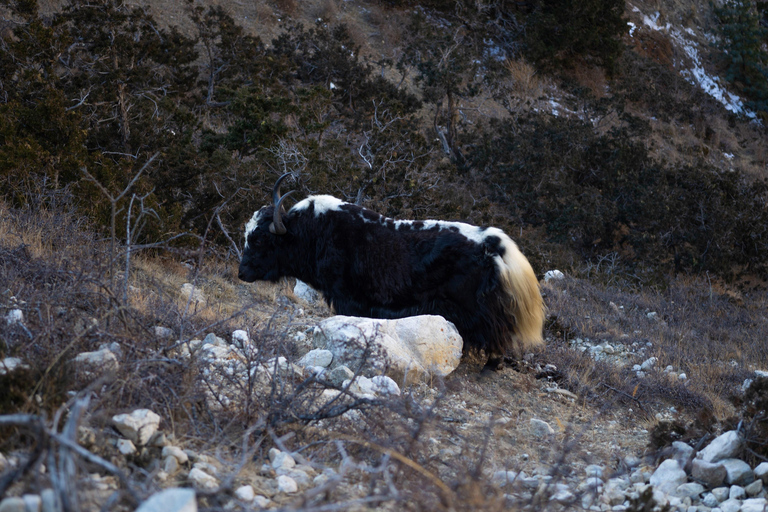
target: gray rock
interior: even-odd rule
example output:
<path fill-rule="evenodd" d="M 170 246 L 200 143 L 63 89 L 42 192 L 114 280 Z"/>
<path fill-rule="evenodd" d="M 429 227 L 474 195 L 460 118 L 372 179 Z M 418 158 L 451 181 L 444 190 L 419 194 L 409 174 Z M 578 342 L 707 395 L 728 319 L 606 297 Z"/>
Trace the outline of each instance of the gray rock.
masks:
<path fill-rule="evenodd" d="M 340 387 L 343 383 L 343 382 L 347 380 L 351 380 L 354 376 L 354 372 L 345 365 L 341 365 L 325 373 L 324 375 L 330 383 Z"/>
<path fill-rule="evenodd" d="M 678 441 L 672 442 L 672 448 L 674 449 L 674 453 L 673 458 L 676 459 L 682 468 L 687 471 L 690 471 L 691 467 L 691 461 L 696 451 L 686 443 Z"/>
<path fill-rule="evenodd" d="M 745 485 L 754 481 L 754 473 L 747 463 L 739 459 L 732 458 L 721 461 L 726 470 L 726 483 L 730 485 Z"/>
<path fill-rule="evenodd" d="M 497 471 L 492 475 L 491 482 L 494 486 L 502 488 L 514 482 L 518 476 L 518 473 L 514 471 L 501 470 Z"/>
<path fill-rule="evenodd" d="M 763 491 L 764 486 L 762 480 L 757 479 L 746 486 L 745 489 L 746 494 L 750 497 L 755 497 Z"/>
<path fill-rule="evenodd" d="M 768 462 L 762 462 L 754 469 L 754 473 L 755 477 L 763 481 L 764 484 L 768 484 Z"/>
<path fill-rule="evenodd" d="M 532 434 L 536 437 L 541 438 L 546 437 L 555 433 L 554 429 L 550 425 L 544 421 L 539 419 L 531 418 L 530 423 L 532 430 Z"/>
<path fill-rule="evenodd" d="M 175 446 L 165 446 L 162 450 L 162 457 L 174 456 L 180 464 L 184 464 L 189 461 L 189 457 L 187 453 L 180 448 Z"/>
<path fill-rule="evenodd" d="M 712 492 L 710 492 L 705 494 L 702 498 L 702 505 L 712 508 L 719 506 L 719 502 Z"/>
<path fill-rule="evenodd" d="M 768 500 L 765 498 L 754 498 L 752 499 L 748 499 L 743 502 L 741 507 L 740 512 L 765 512 L 768 508 Z"/>
<path fill-rule="evenodd" d="M 676 460 L 669 459 L 662 462 L 650 478 L 650 484 L 656 489 L 664 493 L 669 494 L 676 490 L 677 487 L 687 482 L 687 475 Z"/>
<path fill-rule="evenodd" d="M 544 278 L 545 282 L 549 282 L 552 280 L 560 280 L 564 279 L 564 275 L 561 271 L 557 270 L 551 270 L 546 272 L 545 271 Z"/>
<path fill-rule="evenodd" d="M 711 491 L 719 503 L 725 501 L 729 496 L 729 491 L 730 491 L 729 487 L 718 487 Z"/>
<path fill-rule="evenodd" d="M 699 499 L 700 495 L 705 491 L 705 487 L 700 484 L 693 482 L 680 485 L 675 491 L 674 495 L 683 498 L 688 497 L 695 501 Z"/>
<path fill-rule="evenodd" d="M 197 467 L 193 467 L 188 476 L 188 479 L 195 488 L 206 490 L 215 490 L 218 488 L 219 484 L 218 480 L 213 476 L 209 474 Z"/>
<path fill-rule="evenodd" d="M 174 331 L 168 327 L 160 326 L 154 326 L 154 333 L 157 338 L 172 338 L 174 335 Z"/>
<path fill-rule="evenodd" d="M 741 509 L 742 503 L 740 500 L 732 499 L 728 499 L 720 504 L 719 507 L 723 512 L 737 512 Z"/>
<path fill-rule="evenodd" d="M 273 448 L 270 450 L 270 459 L 272 467 L 276 469 L 289 469 L 294 468 L 296 464 L 295 460 L 290 453 L 280 451 Z M 273 450 L 275 450 L 273 458 Z"/>
<path fill-rule="evenodd" d="M 333 354 L 331 351 L 323 349 L 313 349 L 304 355 L 297 363 L 297 365 L 302 367 L 315 366 L 325 368 L 329 367 L 333 360 Z"/>
<path fill-rule="evenodd" d="M 367 377 L 384 373 L 399 382 L 411 382 L 449 375 L 458 365 L 462 354 L 463 340 L 453 324 L 438 315 L 423 315 L 395 320 L 372 319 L 344 316 L 335 316 L 322 321 L 314 331 L 314 344 L 316 348 L 324 348 L 333 352 L 336 364 L 344 364 L 354 369 L 364 363 L 363 372 Z"/>
<path fill-rule="evenodd" d="M 371 381 L 374 393 L 380 395 L 390 395 L 399 396 L 401 392 L 399 387 L 395 381 L 389 377 L 385 376 L 375 376 L 370 379 Z"/>
<path fill-rule="evenodd" d="M 283 493 L 290 494 L 298 492 L 298 485 L 296 481 L 292 478 L 286 475 L 279 475 L 276 480 L 277 480 L 278 490 Z"/>
<path fill-rule="evenodd" d="M 656 357 L 651 357 L 643 362 L 640 366 L 642 371 L 649 371 L 654 367 L 658 360 Z"/>
<path fill-rule="evenodd" d="M 42 507 L 42 500 L 40 496 L 35 494 L 26 494 L 21 497 L 25 504 L 25 508 L 27 512 L 40 512 Z"/>
<path fill-rule="evenodd" d="M 727 472 L 724 466 L 720 463 L 715 463 L 707 462 L 699 458 L 695 458 L 692 462 L 691 471 L 691 477 L 696 480 L 702 482 L 710 488 L 714 488 L 720 486 L 725 480 Z"/>
<path fill-rule="evenodd" d="M 97 351 L 80 353 L 75 357 L 74 361 L 77 367 L 87 375 L 93 375 L 100 374 L 106 371 L 113 371 L 119 368 L 119 363 L 115 353 L 107 348 L 103 348 Z"/>
<path fill-rule="evenodd" d="M 149 409 L 138 409 L 129 414 L 114 415 L 112 419 L 115 426 L 122 435 L 136 444 L 142 446 L 146 444 L 152 437 L 158 429 L 161 418 Z"/>
<path fill-rule="evenodd" d="M 714 463 L 726 459 L 733 458 L 739 454 L 743 446 L 743 440 L 737 431 L 729 431 L 719 436 L 715 439 L 706 447 L 697 454 L 697 458 L 705 461 Z"/>
<path fill-rule="evenodd" d="M 294 288 L 293 292 L 296 297 L 307 302 L 311 304 L 318 302 L 320 299 L 320 293 L 316 290 L 304 282 L 297 279 Z"/>
<path fill-rule="evenodd" d="M 598 465 L 593 464 L 589 465 L 585 468 L 585 472 L 588 477 L 593 477 L 602 478 L 603 474 L 603 467 Z"/>
<path fill-rule="evenodd" d="M 153 495 L 136 509 L 136 512 L 197 512 L 197 505 L 194 490 L 187 488 L 170 488 L 157 493 Z"/>
<path fill-rule="evenodd" d="M 0 360 L 0 375 L 5 375 L 21 369 L 29 369 L 29 366 L 23 362 L 21 358 L 13 357 L 8 357 Z"/>
<path fill-rule="evenodd" d="M 193 309 L 198 306 L 202 306 L 206 304 L 206 299 L 204 295 L 201 290 L 190 283 L 184 283 L 181 288 L 181 296 L 183 300 L 188 301 Z"/>
<path fill-rule="evenodd" d="M 58 496 L 53 489 L 46 489 L 41 492 L 41 512 L 62 512 L 62 506 Z"/>
<path fill-rule="evenodd" d="M 740 486 L 736 485 L 732 485 L 729 490 L 729 499 L 735 499 L 742 500 L 746 498 L 746 492 L 744 488 Z"/>
<path fill-rule="evenodd" d="M 20 497 L 8 497 L 3 499 L 0 503 L 0 512 L 26 512 L 25 501 Z"/>

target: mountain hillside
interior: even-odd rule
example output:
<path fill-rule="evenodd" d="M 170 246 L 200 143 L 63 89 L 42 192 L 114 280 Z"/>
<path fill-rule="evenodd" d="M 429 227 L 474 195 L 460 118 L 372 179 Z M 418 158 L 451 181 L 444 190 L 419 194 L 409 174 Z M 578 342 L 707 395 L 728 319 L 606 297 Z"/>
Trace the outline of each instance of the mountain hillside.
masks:
<path fill-rule="evenodd" d="M 0 1 L 0 510 L 137 510 L 170 489 L 181 510 L 743 510 L 765 510 L 768 479 L 768 348 L 766 135 L 768 42 L 765 2 L 507 0 L 485 3 L 459 0 L 182 2 L 160 0 L 65 2 Z M 387 372 L 373 349 L 349 375 L 314 358 L 320 323 L 335 312 L 294 279 L 248 284 L 237 279 L 245 224 L 259 207 L 271 203 L 272 184 L 284 172 L 295 199 L 326 193 L 397 219 L 457 220 L 504 229 L 519 245 L 536 272 L 547 309 L 544 348 L 495 371 L 483 370 L 486 354 L 467 352 L 451 374 L 410 380 Z"/>

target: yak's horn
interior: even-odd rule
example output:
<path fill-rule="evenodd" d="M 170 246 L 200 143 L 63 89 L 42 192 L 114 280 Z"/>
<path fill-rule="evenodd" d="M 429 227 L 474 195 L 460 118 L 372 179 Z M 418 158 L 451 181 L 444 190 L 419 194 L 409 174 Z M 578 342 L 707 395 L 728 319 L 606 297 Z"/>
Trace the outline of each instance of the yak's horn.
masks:
<path fill-rule="evenodd" d="M 294 190 L 290 191 L 284 195 L 280 197 L 280 185 L 283 179 L 292 173 L 286 173 L 278 179 L 273 189 L 273 197 L 274 209 L 273 220 L 269 228 L 270 232 L 274 234 L 281 235 L 285 234 L 287 230 L 282 221 L 282 215 L 285 211 L 283 205 L 283 201 L 294 192 Z"/>

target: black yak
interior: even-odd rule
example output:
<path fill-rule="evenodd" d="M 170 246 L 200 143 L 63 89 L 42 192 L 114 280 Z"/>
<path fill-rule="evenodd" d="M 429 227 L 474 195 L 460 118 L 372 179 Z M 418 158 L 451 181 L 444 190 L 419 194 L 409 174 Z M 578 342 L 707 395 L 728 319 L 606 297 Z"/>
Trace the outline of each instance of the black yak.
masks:
<path fill-rule="evenodd" d="M 275 281 L 284 276 L 299 278 L 321 292 L 337 314 L 390 319 L 425 314 L 440 315 L 454 323 L 465 342 L 465 348 L 483 350 L 490 356 L 488 366 L 499 368 L 508 352 L 517 357 L 543 344 L 542 334 L 544 309 L 537 279 L 528 261 L 511 239 L 498 228 L 483 228 L 459 222 L 395 220 L 327 195 L 309 196 L 286 211 L 282 203 L 293 191 L 281 197 L 280 184 L 287 174 L 279 178 L 273 189 L 273 204 L 259 209 L 246 226 L 245 245 L 239 269 L 239 279 L 248 282 L 262 280 Z"/>

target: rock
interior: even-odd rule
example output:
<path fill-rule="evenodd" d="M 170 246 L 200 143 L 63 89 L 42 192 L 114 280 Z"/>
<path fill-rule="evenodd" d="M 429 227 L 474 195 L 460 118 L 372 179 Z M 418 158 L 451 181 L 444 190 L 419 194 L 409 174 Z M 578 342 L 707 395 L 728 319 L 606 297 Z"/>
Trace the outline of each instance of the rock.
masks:
<path fill-rule="evenodd" d="M 333 354 L 331 351 L 323 349 L 313 349 L 304 355 L 297 363 L 298 366 L 304 367 L 313 366 L 325 368 L 329 367 L 333 360 Z"/>
<path fill-rule="evenodd" d="M 6 324 L 9 325 L 19 324 L 23 324 L 24 320 L 24 315 L 22 310 L 18 309 L 13 309 L 8 312 L 5 318 L 6 320 Z"/>
<path fill-rule="evenodd" d="M 169 488 L 157 493 L 153 495 L 136 509 L 136 512 L 197 512 L 197 505 L 194 490 L 187 488 Z"/>
<path fill-rule="evenodd" d="M 180 467 L 179 462 L 177 458 L 169 455 L 164 458 L 163 471 L 168 475 L 173 475 L 179 471 Z"/>
<path fill-rule="evenodd" d="M 646 360 L 640 365 L 642 371 L 650 371 L 654 367 L 658 360 L 656 357 L 651 357 Z"/>
<path fill-rule="evenodd" d="M 46 489 L 41 492 L 41 512 L 62 512 L 62 506 L 58 496 L 53 489 Z"/>
<path fill-rule="evenodd" d="M 757 479 L 746 486 L 745 489 L 746 494 L 750 497 L 755 497 L 763 491 L 764 485 L 762 479 Z"/>
<path fill-rule="evenodd" d="M 235 496 L 239 499 L 246 502 L 250 502 L 254 500 L 256 496 L 253 487 L 250 485 L 244 485 L 235 490 Z"/>
<path fill-rule="evenodd" d="M 768 462 L 762 462 L 754 469 L 754 473 L 755 477 L 763 481 L 764 484 L 768 484 Z"/>
<path fill-rule="evenodd" d="M 187 453 L 180 448 L 175 446 L 165 446 L 162 450 L 162 455 L 165 459 L 165 457 L 172 456 L 178 460 L 179 464 L 184 464 L 189 461 L 189 457 Z"/>
<path fill-rule="evenodd" d="M 585 472 L 588 477 L 593 477 L 602 478 L 603 474 L 603 467 L 598 465 L 593 464 L 589 465 L 585 468 Z"/>
<path fill-rule="evenodd" d="M 77 355 L 74 360 L 75 364 L 88 376 L 93 375 L 100 374 L 107 371 L 116 371 L 119 367 L 119 363 L 116 354 L 107 348 L 104 348 L 97 351 L 89 352 L 84 352 Z"/>
<path fill-rule="evenodd" d="M 298 469 L 281 469 L 277 471 L 279 475 L 284 475 L 288 476 L 294 480 L 300 488 L 305 488 L 312 484 L 312 480 L 310 477 L 305 471 Z"/>
<path fill-rule="evenodd" d="M 29 366 L 23 362 L 21 358 L 13 357 L 8 357 L 0 360 L 0 375 L 4 375 L 9 374 L 15 371 L 23 369 L 29 369 Z"/>
<path fill-rule="evenodd" d="M 333 369 L 328 372 L 326 372 L 325 376 L 330 383 L 337 386 L 342 386 L 343 382 L 347 380 L 351 380 L 354 376 L 354 372 L 346 366 L 342 365 Z"/>
<path fill-rule="evenodd" d="M 673 495 L 683 498 L 688 497 L 696 501 L 699 497 L 705 490 L 704 486 L 698 483 L 693 482 L 691 483 L 685 483 L 677 487 Z"/>
<path fill-rule="evenodd" d="M 697 454 L 697 458 L 705 461 L 714 463 L 725 459 L 737 457 L 743 446 L 743 440 L 737 431 L 728 431 L 714 439 L 711 443 Z"/>
<path fill-rule="evenodd" d="M 273 448 L 269 451 L 269 455 L 272 467 L 276 469 L 289 469 L 294 468 L 296 464 L 295 460 L 290 453 L 284 452 Z"/>
<path fill-rule="evenodd" d="M 129 414 L 121 414 L 113 417 L 113 422 L 120 433 L 128 439 L 141 446 L 145 445 L 152 437 L 158 429 L 161 418 L 149 409 L 138 409 Z"/>
<path fill-rule="evenodd" d="M 269 507 L 272 503 L 273 502 L 269 499 L 265 497 L 260 495 L 256 495 L 253 501 L 253 504 L 257 507 L 261 509 L 265 509 Z"/>
<path fill-rule="evenodd" d="M 459 364 L 462 353 L 463 340 L 453 324 L 438 315 L 423 315 L 393 320 L 377 319 L 343 316 L 335 316 L 322 321 L 314 330 L 314 346 L 327 349 L 334 353 L 334 362 L 355 369 L 366 363 L 363 372 L 367 377 L 384 373 L 398 381 L 414 382 L 434 376 L 443 377 L 452 372 Z"/>
<path fill-rule="evenodd" d="M 375 376 L 371 378 L 374 393 L 381 395 L 391 395 L 398 396 L 401 394 L 400 389 L 396 382 L 388 376 Z"/>
<path fill-rule="evenodd" d="M 694 448 L 683 442 L 676 441 L 671 444 L 674 451 L 673 457 L 685 471 L 690 471 L 692 458 L 694 457 L 695 452 Z"/>
<path fill-rule="evenodd" d="M 720 503 L 719 507 L 722 512 L 739 512 L 743 503 L 739 500 L 733 499 L 728 499 L 721 503 Z"/>
<path fill-rule="evenodd" d="M 768 500 L 765 498 L 752 498 L 744 501 L 741 506 L 740 512 L 765 512 L 768 508 Z"/>
<path fill-rule="evenodd" d="M 294 288 L 293 292 L 296 297 L 307 302 L 311 304 L 318 302 L 320 299 L 320 293 L 316 290 L 304 282 L 297 279 Z"/>
<path fill-rule="evenodd" d="M 22 498 L 18 497 L 8 497 L 3 499 L 0 503 L 0 512 L 26 512 L 25 502 Z"/>
<path fill-rule="evenodd" d="M 710 493 L 706 493 L 702 498 L 702 505 L 711 508 L 717 507 L 720 503 L 714 495 L 715 494 Z"/>
<path fill-rule="evenodd" d="M 532 434 L 537 437 L 542 438 L 555 433 L 554 429 L 550 425 L 544 421 L 539 419 L 531 418 L 530 422 L 532 429 Z"/>
<path fill-rule="evenodd" d="M 168 327 L 160 326 L 154 326 L 154 333 L 157 338 L 167 339 L 174 337 L 174 331 Z"/>
<path fill-rule="evenodd" d="M 545 282 L 548 282 L 552 280 L 559 280 L 564 279 L 564 275 L 561 271 L 557 270 L 551 270 L 546 272 L 545 271 L 544 278 Z"/>
<path fill-rule="evenodd" d="M 650 484 L 656 489 L 667 494 L 669 494 L 676 490 L 679 486 L 687 482 L 687 475 L 676 460 L 669 459 L 662 462 L 650 478 Z"/>
<path fill-rule="evenodd" d="M 232 343 L 237 346 L 244 347 L 250 343 L 250 338 L 248 334 L 245 330 L 236 330 L 232 332 Z"/>
<path fill-rule="evenodd" d="M 732 485 L 729 490 L 729 499 L 735 499 L 742 500 L 746 498 L 746 493 L 743 487 L 736 485 Z"/>
<path fill-rule="evenodd" d="M 188 479 L 193 486 L 205 490 L 214 490 L 218 488 L 219 484 L 218 480 L 198 467 L 193 467 L 189 474 Z"/>
<path fill-rule="evenodd" d="M 40 496 L 35 494 L 26 494 L 22 496 L 22 500 L 24 501 L 25 505 L 26 512 L 40 512 L 42 507 L 42 500 Z"/>
<path fill-rule="evenodd" d="M 501 470 L 497 471 L 492 475 L 491 482 L 494 486 L 502 488 L 515 482 L 516 478 L 518 477 L 518 473 L 514 471 Z"/>
<path fill-rule="evenodd" d="M 715 488 L 719 486 L 725 481 L 726 475 L 726 470 L 723 464 L 707 462 L 699 458 L 693 458 L 691 469 L 691 477 L 696 480 L 704 483 L 710 488 Z"/>
<path fill-rule="evenodd" d="M 754 481 L 754 473 L 747 463 L 739 459 L 731 458 L 733 459 L 726 459 L 721 461 L 726 470 L 726 483 L 732 485 L 745 485 Z"/>
<path fill-rule="evenodd" d="M 278 491 L 289 494 L 298 492 L 298 485 L 296 481 L 292 478 L 286 475 L 279 475 L 277 478 Z"/>
<path fill-rule="evenodd" d="M 127 439 L 118 439 L 116 445 L 118 451 L 122 454 L 126 456 L 136 453 L 136 448 L 134 444 L 131 440 Z"/>
<path fill-rule="evenodd" d="M 728 498 L 730 489 L 727 487 L 717 487 L 711 491 L 719 503 L 724 501 Z"/>
<path fill-rule="evenodd" d="M 190 305 L 193 309 L 197 306 L 202 306 L 206 304 L 206 299 L 201 290 L 190 283 L 184 283 L 181 288 L 181 296 L 184 301 L 190 302 Z"/>

